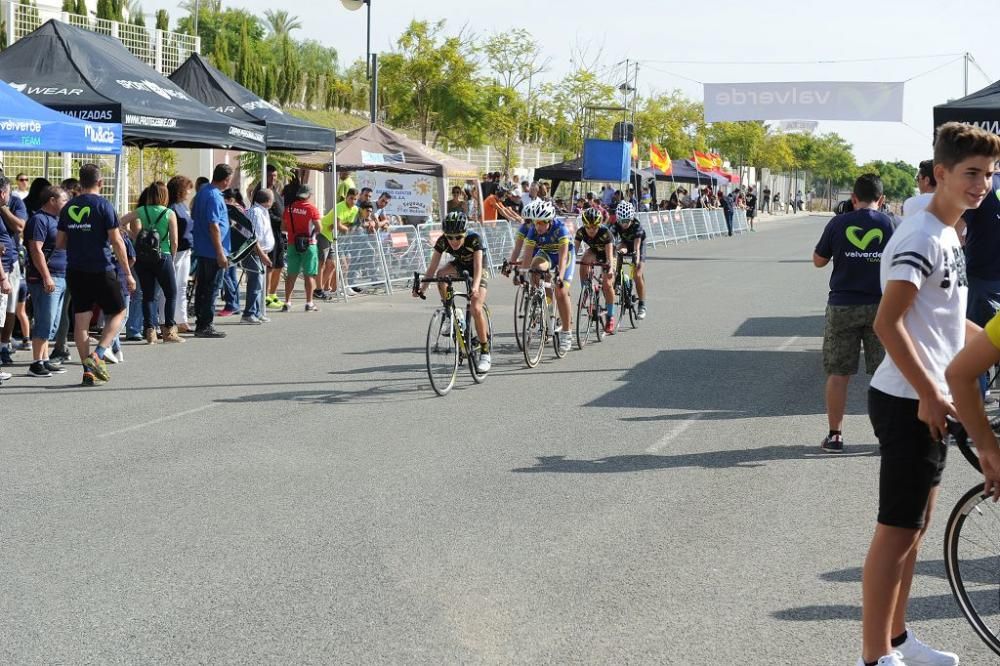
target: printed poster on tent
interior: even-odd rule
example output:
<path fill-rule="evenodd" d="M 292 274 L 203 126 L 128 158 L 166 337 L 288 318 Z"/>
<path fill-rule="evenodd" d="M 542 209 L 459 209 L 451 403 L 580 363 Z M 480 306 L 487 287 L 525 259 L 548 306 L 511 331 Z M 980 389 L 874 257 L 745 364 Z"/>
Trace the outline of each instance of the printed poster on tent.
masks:
<path fill-rule="evenodd" d="M 434 177 L 422 175 L 359 171 L 355 175 L 355 182 L 359 191 L 366 186 L 373 190 L 372 202 L 376 201 L 383 192 L 389 193 L 392 198 L 387 208 L 388 214 L 399 215 L 430 216 L 433 206 Z"/>

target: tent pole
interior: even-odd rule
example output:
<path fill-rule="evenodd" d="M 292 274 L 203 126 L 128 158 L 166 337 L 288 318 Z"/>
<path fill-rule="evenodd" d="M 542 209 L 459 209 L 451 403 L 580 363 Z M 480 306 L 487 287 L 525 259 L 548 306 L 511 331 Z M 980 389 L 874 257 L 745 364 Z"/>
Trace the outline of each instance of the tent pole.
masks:
<path fill-rule="evenodd" d="M 141 192 L 144 188 L 145 179 L 144 172 L 144 151 L 143 147 L 139 147 L 139 188 Z"/>
<path fill-rule="evenodd" d="M 115 155 L 115 182 L 113 202 L 118 211 L 122 212 L 124 208 L 124 203 L 121 194 L 121 179 L 122 153 L 124 150 L 124 146 L 121 151 Z"/>
<path fill-rule="evenodd" d="M 43 177 L 47 180 L 49 176 L 49 153 L 46 151 L 43 158 Z"/>

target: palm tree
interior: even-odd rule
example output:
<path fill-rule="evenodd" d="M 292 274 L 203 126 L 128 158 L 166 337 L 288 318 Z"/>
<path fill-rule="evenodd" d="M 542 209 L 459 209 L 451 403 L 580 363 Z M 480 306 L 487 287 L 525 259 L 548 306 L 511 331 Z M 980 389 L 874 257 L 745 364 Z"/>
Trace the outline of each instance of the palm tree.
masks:
<path fill-rule="evenodd" d="M 297 16 L 292 16 L 285 10 L 265 10 L 264 14 L 266 26 L 272 35 L 279 38 L 289 35 L 291 31 L 303 28 Z"/>

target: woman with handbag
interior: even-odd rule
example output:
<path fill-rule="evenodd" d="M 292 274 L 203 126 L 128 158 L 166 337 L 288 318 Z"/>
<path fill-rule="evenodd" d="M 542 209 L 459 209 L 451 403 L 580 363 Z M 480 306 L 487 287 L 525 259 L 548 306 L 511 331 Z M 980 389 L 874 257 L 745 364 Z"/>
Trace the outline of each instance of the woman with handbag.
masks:
<path fill-rule="evenodd" d="M 164 318 L 161 328 L 161 336 L 164 342 L 180 343 L 184 341 L 178 334 L 175 318 L 177 290 L 173 260 L 178 244 L 178 230 L 176 214 L 168 207 L 169 197 L 167 186 L 163 182 L 155 181 L 144 191 L 142 199 L 144 203 L 123 218 L 121 222 L 128 229 L 136 251 L 135 269 L 142 289 L 143 337 L 147 344 L 155 344 L 157 335 L 152 324 L 155 305 L 155 288 L 158 284 L 164 296 Z"/>

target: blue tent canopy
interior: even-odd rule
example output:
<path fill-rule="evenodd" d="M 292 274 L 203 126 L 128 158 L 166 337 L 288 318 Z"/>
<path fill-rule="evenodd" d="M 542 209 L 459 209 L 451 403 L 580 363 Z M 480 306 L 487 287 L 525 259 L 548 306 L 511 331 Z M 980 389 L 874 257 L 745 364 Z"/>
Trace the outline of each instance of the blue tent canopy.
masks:
<path fill-rule="evenodd" d="M 120 124 L 83 121 L 50 109 L 34 101 L 5 82 L 0 81 L 0 150 L 117 154 L 121 152 L 122 138 L 122 128 Z"/>

